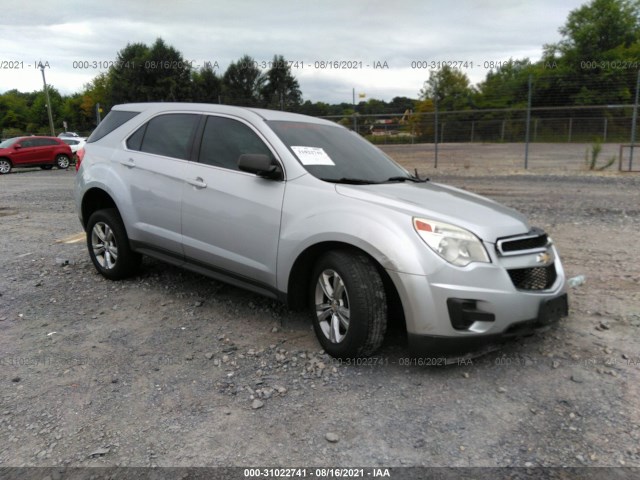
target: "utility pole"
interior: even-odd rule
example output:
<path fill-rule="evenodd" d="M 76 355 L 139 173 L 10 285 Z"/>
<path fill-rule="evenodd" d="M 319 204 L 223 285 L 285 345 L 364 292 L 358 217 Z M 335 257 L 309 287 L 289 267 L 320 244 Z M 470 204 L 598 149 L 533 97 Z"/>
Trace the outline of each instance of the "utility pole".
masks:
<path fill-rule="evenodd" d="M 40 61 L 38 67 L 40 68 L 42 75 L 44 87 L 45 96 L 47 105 L 48 116 L 51 136 L 55 136 L 54 126 L 53 121 L 51 107 L 50 98 L 46 81 L 45 76 L 45 70 L 44 72 L 45 66 Z"/>
<path fill-rule="evenodd" d="M 353 129 L 357 134 L 357 122 L 356 113 L 355 94 L 355 88 L 353 88 L 352 90 L 352 94 L 353 114 Z"/>
<path fill-rule="evenodd" d="M 528 96 L 526 118 L 526 122 L 525 145 L 525 149 L 524 168 L 528 169 L 529 144 L 530 140 L 530 130 L 531 116 L 532 94 L 532 76 L 530 73 L 528 80 Z"/>
<path fill-rule="evenodd" d="M 637 79 L 634 104 L 633 111 L 632 123 L 631 134 L 631 141 L 629 163 L 629 171 L 631 171 L 633 162 L 634 150 L 636 139 L 636 129 L 638 114 L 638 107 L 640 88 L 640 71 L 639 69 Z"/>
<path fill-rule="evenodd" d="M 437 168 L 438 164 L 438 95 L 437 88 L 434 97 L 434 105 L 435 109 L 434 122 L 434 168 Z"/>

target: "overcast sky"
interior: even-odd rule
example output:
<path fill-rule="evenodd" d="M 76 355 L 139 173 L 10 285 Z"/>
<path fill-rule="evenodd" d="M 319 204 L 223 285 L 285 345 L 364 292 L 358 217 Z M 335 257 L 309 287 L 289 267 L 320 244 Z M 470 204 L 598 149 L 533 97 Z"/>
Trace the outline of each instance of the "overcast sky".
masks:
<path fill-rule="evenodd" d="M 483 80 L 491 63 L 528 57 L 535 61 L 541 57 L 543 45 L 561 39 L 557 29 L 565 23 L 568 13 L 587 2 L 582 0 L 451 0 L 445 1 L 417 0 L 229 1 L 202 0 L 187 2 L 173 0 L 88 2 L 79 0 L 29 1 L 23 7 L 5 4 L 0 18 L 0 92 L 12 89 L 31 91 L 43 88 L 41 73 L 34 66 L 38 61 L 47 62 L 46 81 L 64 94 L 76 93 L 101 70 L 100 62 L 114 61 L 117 53 L 129 43 L 140 42 L 150 45 L 160 36 L 196 66 L 208 61 L 219 66 L 218 74 L 222 74 L 230 63 L 247 53 L 259 62 L 269 62 L 275 54 L 282 54 L 287 60 L 300 62 L 293 72 L 299 82 L 305 101 L 350 102 L 353 88 L 359 94 L 388 101 L 397 96 L 415 97 L 429 75 L 428 63 L 441 61 L 468 62 L 464 71 L 474 84 Z M 349 62 L 359 68 L 349 70 L 325 68 L 318 62 Z"/>

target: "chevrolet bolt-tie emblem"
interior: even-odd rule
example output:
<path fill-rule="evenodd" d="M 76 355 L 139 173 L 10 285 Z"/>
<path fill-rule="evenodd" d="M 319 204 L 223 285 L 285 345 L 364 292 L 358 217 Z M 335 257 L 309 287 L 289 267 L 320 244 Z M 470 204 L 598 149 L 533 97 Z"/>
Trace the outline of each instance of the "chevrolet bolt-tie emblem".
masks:
<path fill-rule="evenodd" d="M 538 254 L 538 255 L 536 258 L 537 263 L 542 264 L 547 264 L 551 259 L 551 255 L 547 252 L 543 252 L 545 253 Z"/>

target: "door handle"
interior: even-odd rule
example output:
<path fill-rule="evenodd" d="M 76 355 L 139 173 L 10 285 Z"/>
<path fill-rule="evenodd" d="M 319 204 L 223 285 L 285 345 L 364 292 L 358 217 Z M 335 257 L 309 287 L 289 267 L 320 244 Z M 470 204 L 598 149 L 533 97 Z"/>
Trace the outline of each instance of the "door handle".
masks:
<path fill-rule="evenodd" d="M 194 179 L 187 179 L 187 182 L 191 185 L 198 189 L 202 189 L 207 187 L 207 185 L 201 177 L 197 177 Z"/>

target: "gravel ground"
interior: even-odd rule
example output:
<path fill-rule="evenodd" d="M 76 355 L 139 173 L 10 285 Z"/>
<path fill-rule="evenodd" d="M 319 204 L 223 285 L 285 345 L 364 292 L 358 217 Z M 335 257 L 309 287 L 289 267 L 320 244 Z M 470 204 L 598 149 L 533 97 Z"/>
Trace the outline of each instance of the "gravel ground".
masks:
<path fill-rule="evenodd" d="M 307 315 L 290 311 L 273 301 L 146 258 L 139 276 L 123 282 L 108 282 L 95 272 L 82 241 L 70 244 L 81 230 L 72 203 L 74 171 L 21 171 L 0 178 L 0 466 L 262 466 L 462 466 L 467 467 L 640 466 L 640 250 L 637 241 L 640 224 L 640 177 L 635 174 L 601 174 L 562 169 L 556 173 L 516 173 L 496 163 L 493 169 L 464 162 L 437 170 L 423 166 L 418 147 L 386 150 L 397 160 L 438 180 L 485 195 L 525 212 L 533 224 L 547 229 L 557 244 L 569 277 L 585 275 L 585 283 L 570 290 L 570 316 L 547 332 L 513 342 L 485 356 L 445 367 L 416 366 L 406 356 L 403 332 L 392 332 L 379 355 L 358 364 L 334 361 L 320 350 Z"/>

